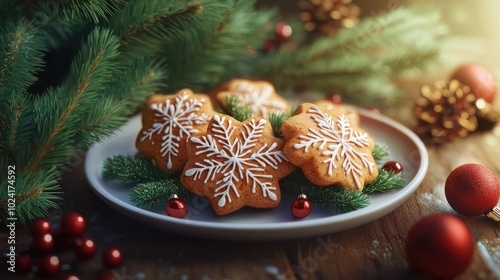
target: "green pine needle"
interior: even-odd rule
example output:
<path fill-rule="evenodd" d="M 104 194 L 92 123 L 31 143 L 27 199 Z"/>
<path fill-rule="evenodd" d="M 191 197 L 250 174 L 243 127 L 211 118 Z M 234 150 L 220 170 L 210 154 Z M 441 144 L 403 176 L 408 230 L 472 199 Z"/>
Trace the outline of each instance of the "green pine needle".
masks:
<path fill-rule="evenodd" d="M 295 197 L 301 194 L 306 194 L 308 198 L 313 204 L 331 207 L 341 212 L 349 212 L 366 207 L 369 203 L 369 196 L 363 193 L 357 191 L 335 186 L 325 187 L 316 186 L 306 179 L 304 175 L 300 169 L 298 169 L 280 181 L 281 191 Z"/>
<path fill-rule="evenodd" d="M 166 173 L 160 171 L 149 161 L 139 156 L 129 156 L 119 155 L 111 158 L 107 158 L 104 163 L 102 174 L 103 178 L 108 179 L 121 180 L 129 182 L 144 183 L 166 180 L 165 179 L 169 177 Z"/>
<path fill-rule="evenodd" d="M 224 105 L 223 111 L 228 115 L 234 118 L 240 122 L 243 122 L 249 118 L 253 116 L 253 112 L 251 108 L 247 105 L 241 101 L 239 97 L 234 95 L 228 95 L 226 98 L 225 107 Z"/>
<path fill-rule="evenodd" d="M 268 119 L 272 127 L 273 133 L 275 137 L 282 139 L 284 139 L 281 128 L 284 122 L 293 115 L 293 113 L 294 109 L 289 112 L 272 112 L 269 114 Z"/>
<path fill-rule="evenodd" d="M 141 183 L 131 189 L 130 196 L 131 201 L 139 207 L 149 209 L 156 207 L 157 205 L 161 205 L 165 204 L 172 195 L 177 195 L 185 200 L 186 200 L 194 195 L 188 191 L 180 183 L 179 178 L 171 178 L 160 181 L 155 181 L 151 182 Z"/>
<path fill-rule="evenodd" d="M 393 171 L 388 171 L 384 169 L 380 168 L 379 170 L 379 174 L 375 180 L 370 183 L 365 185 L 363 189 L 363 194 L 371 194 L 375 192 L 383 192 L 394 189 L 398 189 L 402 188 L 405 184 L 405 178 L 404 173 L 396 173 Z"/>
<path fill-rule="evenodd" d="M 385 143 L 375 143 L 374 149 L 372 153 L 373 159 L 374 157 L 375 162 L 380 162 L 385 158 L 389 156 L 389 152 L 388 147 Z"/>

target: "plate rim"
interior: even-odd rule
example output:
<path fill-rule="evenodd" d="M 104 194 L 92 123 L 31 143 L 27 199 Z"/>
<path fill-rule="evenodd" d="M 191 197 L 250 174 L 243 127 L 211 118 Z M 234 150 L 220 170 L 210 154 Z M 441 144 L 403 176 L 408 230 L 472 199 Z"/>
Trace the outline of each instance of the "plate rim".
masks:
<path fill-rule="evenodd" d="M 357 210 L 332 216 L 322 217 L 311 219 L 285 221 L 277 223 L 265 223 L 265 227 L 258 223 L 219 223 L 211 221 L 204 221 L 174 218 L 147 210 L 121 200 L 108 191 L 98 180 L 98 174 L 94 174 L 94 160 L 97 156 L 96 149 L 119 136 L 128 125 L 140 118 L 140 114 L 132 117 L 111 137 L 90 147 L 85 158 L 85 175 L 91 188 L 99 198 L 118 212 L 126 212 L 128 217 L 139 219 L 145 216 L 150 221 L 142 220 L 141 221 L 153 226 L 162 228 L 168 231 L 195 236 L 199 236 L 198 232 L 185 232 L 186 230 L 203 229 L 204 237 L 213 237 L 220 239 L 219 230 L 227 231 L 224 237 L 238 240 L 243 239 L 259 240 L 258 235 L 251 238 L 239 238 L 233 234 L 240 231 L 253 232 L 272 233 L 272 236 L 266 236 L 265 240 L 276 239 L 290 239 L 336 232 L 358 227 L 366 223 L 377 220 L 391 212 L 404 203 L 416 190 L 423 180 L 427 171 L 429 162 L 428 153 L 425 145 L 415 133 L 401 123 L 381 114 L 376 115 L 366 109 L 356 108 L 361 117 L 385 124 L 401 133 L 415 145 L 420 156 L 420 164 L 414 176 L 403 188 L 399 190 L 384 204 L 368 206 Z M 357 217 L 359 221 L 352 226 L 339 227 L 340 230 L 320 230 L 318 234 L 305 232 L 291 236 L 293 238 L 277 238 L 279 232 L 286 232 L 299 229 L 323 227 L 327 224 L 332 225 L 345 223 Z M 375 218 L 365 215 L 373 212 L 378 213 Z"/>

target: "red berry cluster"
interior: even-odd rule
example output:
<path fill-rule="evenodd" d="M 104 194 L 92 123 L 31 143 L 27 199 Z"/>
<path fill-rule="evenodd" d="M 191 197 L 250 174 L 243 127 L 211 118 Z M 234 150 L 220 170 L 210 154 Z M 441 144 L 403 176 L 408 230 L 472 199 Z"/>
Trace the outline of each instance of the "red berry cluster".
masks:
<path fill-rule="evenodd" d="M 97 249 L 96 244 L 92 238 L 84 235 L 87 225 L 85 218 L 81 214 L 74 212 L 65 214 L 61 217 L 58 230 L 53 230 L 51 225 L 46 219 L 38 219 L 32 222 L 30 226 L 30 231 L 33 240 L 31 250 L 17 256 L 16 261 L 17 271 L 24 272 L 36 271 L 36 274 L 41 277 L 52 277 L 59 273 L 61 269 L 61 261 L 58 254 L 71 250 L 79 259 L 84 260 L 92 258 L 96 253 Z M 111 269 L 120 265 L 122 261 L 122 254 L 119 249 L 112 247 L 105 250 L 102 254 L 102 262 L 104 266 Z M 79 280 L 77 276 L 69 274 L 62 279 Z M 36 260 L 36 270 L 34 270 L 35 264 L 34 260 Z M 106 271 L 104 274 L 109 275 Z M 113 279 L 109 277 L 105 279 Z"/>

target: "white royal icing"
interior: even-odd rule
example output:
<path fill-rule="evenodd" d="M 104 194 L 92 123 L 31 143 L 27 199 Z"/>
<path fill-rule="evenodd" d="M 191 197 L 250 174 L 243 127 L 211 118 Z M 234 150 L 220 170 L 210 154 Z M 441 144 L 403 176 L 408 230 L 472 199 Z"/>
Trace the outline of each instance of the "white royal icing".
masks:
<path fill-rule="evenodd" d="M 252 185 L 252 193 L 256 193 L 257 186 L 261 189 L 263 197 L 267 197 L 275 202 L 278 199 L 275 193 L 277 187 L 271 185 L 272 175 L 265 173 L 265 169 L 268 165 L 274 169 L 278 169 L 278 164 L 284 161 L 288 161 L 281 150 L 276 150 L 277 142 L 266 143 L 258 149 L 255 149 L 256 144 L 262 136 L 264 125 L 268 122 L 264 119 L 260 119 L 258 122 L 253 119 L 243 125 L 242 139 L 237 138 L 231 139 L 236 128 L 230 119 L 226 121 L 226 117 L 220 118 L 217 114 L 213 118 L 212 130 L 213 136 L 209 134 L 200 138 L 192 137 L 191 141 L 196 144 L 196 155 L 205 155 L 205 160 L 195 163 L 195 167 L 185 171 L 185 176 L 194 176 L 193 180 L 198 180 L 205 175 L 204 183 L 214 181 L 216 174 L 223 174 L 223 178 L 216 182 L 216 187 L 214 197 L 219 197 L 218 206 L 222 207 L 232 202 L 232 192 L 237 197 L 241 197 L 236 187 L 236 183 L 244 179 L 248 185 Z"/>
<path fill-rule="evenodd" d="M 178 148 L 180 140 L 187 138 L 193 133 L 199 132 L 192 125 L 200 125 L 208 122 L 209 116 L 203 113 L 198 115 L 197 113 L 206 101 L 202 98 L 198 99 L 189 97 L 187 92 L 183 92 L 175 98 L 174 103 L 169 99 L 165 101 L 165 104 L 161 103 L 155 103 L 151 105 L 151 109 L 155 112 L 154 116 L 161 122 L 153 122 L 151 127 L 144 131 L 140 141 L 151 140 L 154 134 L 163 134 L 160 153 L 161 152 L 162 157 L 168 157 L 167 166 L 168 170 L 172 168 L 172 157 L 177 157 L 179 152 Z M 178 133 L 174 133 L 176 128 L 178 128 Z"/>
<path fill-rule="evenodd" d="M 351 175 L 358 189 L 362 189 L 362 184 L 359 179 L 362 175 L 362 168 L 368 168 L 371 175 L 375 163 L 369 160 L 369 154 L 358 151 L 357 147 L 361 148 L 369 146 L 368 134 L 353 130 L 349 118 L 342 114 L 336 117 L 333 121 L 331 116 L 322 112 L 316 105 L 307 111 L 311 114 L 311 118 L 316 122 L 318 130 L 309 127 L 309 132 L 305 135 L 300 135 L 298 138 L 304 140 L 294 145 L 294 149 L 304 149 L 305 153 L 311 148 L 315 148 L 323 151 L 322 155 L 329 157 L 322 162 L 328 163 L 328 174 L 330 177 L 333 173 L 333 169 L 337 167 L 334 161 L 342 160 L 342 167 L 345 171 L 345 173 Z"/>
<path fill-rule="evenodd" d="M 273 88 L 270 85 L 256 86 L 254 84 L 247 82 L 241 82 L 235 90 L 234 95 L 238 97 L 241 101 L 241 102 L 250 107 L 255 116 L 259 116 L 267 118 L 269 113 L 277 111 L 283 111 L 287 109 L 287 104 L 279 100 L 274 100 L 270 98 L 273 92 Z"/>

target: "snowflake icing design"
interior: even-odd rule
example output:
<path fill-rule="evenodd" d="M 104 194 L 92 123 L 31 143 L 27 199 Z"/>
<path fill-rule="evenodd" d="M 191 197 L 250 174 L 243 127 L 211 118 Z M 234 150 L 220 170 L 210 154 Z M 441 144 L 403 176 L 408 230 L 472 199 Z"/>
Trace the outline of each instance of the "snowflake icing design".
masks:
<path fill-rule="evenodd" d="M 309 127 L 309 134 L 298 136 L 302 141 L 294 145 L 294 149 L 303 149 L 306 153 L 311 147 L 323 150 L 322 155 L 329 157 L 322 162 L 328 163 L 328 174 L 330 177 L 333 173 L 333 169 L 337 167 L 335 161 L 342 160 L 342 167 L 348 175 L 351 175 L 358 189 L 363 187 L 358 177 L 362 175 L 362 167 L 367 168 L 372 174 L 375 163 L 369 160 L 369 154 L 357 150 L 356 147 L 368 147 L 370 144 L 368 138 L 368 134 L 353 130 L 350 121 L 346 116 L 342 114 L 336 117 L 336 124 L 330 115 L 323 113 L 316 105 L 307 111 L 311 113 L 311 117 L 317 124 L 319 131 Z"/>
<path fill-rule="evenodd" d="M 270 98 L 273 93 L 273 89 L 270 85 L 256 86 L 247 82 L 238 85 L 235 91 L 235 95 L 245 104 L 249 106 L 256 116 L 267 117 L 269 111 L 282 111 L 286 110 L 287 105 L 282 102 L 283 101 L 270 99 Z"/>
<path fill-rule="evenodd" d="M 176 97 L 172 103 L 170 99 L 165 100 L 165 104 L 161 103 L 155 103 L 151 105 L 151 109 L 155 112 L 154 116 L 161 119 L 162 122 L 154 122 L 151 127 L 144 131 L 140 141 L 151 140 L 154 134 L 163 134 L 160 153 L 164 157 L 168 157 L 167 166 L 168 170 L 172 168 L 172 157 L 177 157 L 178 153 L 179 141 L 189 136 L 193 133 L 198 133 L 197 129 L 193 128 L 193 125 L 200 125 L 208 122 L 209 116 L 204 113 L 198 115 L 197 113 L 206 101 L 203 99 L 189 98 L 188 93 L 184 92 Z M 174 130 L 178 127 L 178 133 Z"/>
<path fill-rule="evenodd" d="M 263 197 L 267 197 L 276 202 L 278 198 L 275 192 L 277 187 L 272 185 L 271 181 L 273 176 L 264 172 L 267 165 L 274 169 L 278 169 L 278 164 L 284 161 L 288 161 L 281 150 L 276 149 L 278 144 L 274 142 L 270 145 L 264 143 L 260 148 L 255 151 L 256 143 L 262 135 L 264 126 L 267 122 L 264 118 L 257 121 L 253 119 L 243 125 L 242 135 L 242 139 L 238 138 L 232 139 L 236 127 L 232 125 L 232 121 L 228 120 L 227 128 L 224 124 L 226 121 L 226 116 L 221 118 L 215 114 L 212 120 L 213 124 L 212 130 L 213 136 L 209 134 L 200 138 L 192 137 L 191 140 L 196 146 L 196 156 L 201 155 L 205 156 L 202 162 L 196 162 L 195 167 L 185 171 L 185 176 L 194 176 L 193 180 L 198 180 L 204 175 L 204 184 L 214 180 L 218 174 L 223 174 L 222 179 L 216 181 L 216 187 L 214 197 L 220 197 L 218 201 L 218 206 L 222 207 L 232 202 L 232 193 L 239 198 L 240 194 L 236 185 L 240 181 L 245 180 L 246 185 L 251 185 L 251 192 L 256 193 L 258 186 L 262 192 Z"/>

